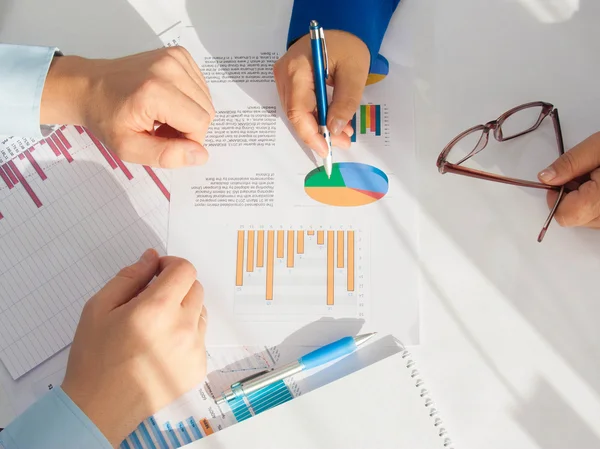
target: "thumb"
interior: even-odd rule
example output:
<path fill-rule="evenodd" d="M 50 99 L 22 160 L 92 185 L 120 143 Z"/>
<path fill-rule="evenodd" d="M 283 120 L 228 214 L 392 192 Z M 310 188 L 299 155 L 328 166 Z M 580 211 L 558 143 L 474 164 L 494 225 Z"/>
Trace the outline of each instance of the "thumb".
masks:
<path fill-rule="evenodd" d="M 589 173 L 600 166 L 600 133 L 596 133 L 583 141 L 561 156 L 553 163 L 538 174 L 539 179 L 546 184 L 555 185 L 562 185 L 576 178 Z"/>
<path fill-rule="evenodd" d="M 369 66 L 356 64 L 351 58 L 345 62 L 338 64 L 335 70 L 333 83 L 334 87 L 332 103 L 330 104 L 328 114 L 328 128 L 333 135 L 340 135 L 358 109 L 367 80 Z"/>
<path fill-rule="evenodd" d="M 176 168 L 195 165 L 202 165 L 208 160 L 208 152 L 202 145 L 195 141 L 182 137 L 162 137 L 159 135 L 151 135 L 144 132 L 139 132 L 130 137 L 123 143 L 123 147 L 127 149 L 127 156 L 128 162 L 136 163 L 164 168 Z"/>
<path fill-rule="evenodd" d="M 154 249 L 149 249 L 145 251 L 137 262 L 120 270 L 118 274 L 105 285 L 95 297 L 95 299 L 102 302 L 102 307 L 109 310 L 113 310 L 128 302 L 138 294 L 154 277 L 159 267 L 159 257 L 157 253 Z"/>

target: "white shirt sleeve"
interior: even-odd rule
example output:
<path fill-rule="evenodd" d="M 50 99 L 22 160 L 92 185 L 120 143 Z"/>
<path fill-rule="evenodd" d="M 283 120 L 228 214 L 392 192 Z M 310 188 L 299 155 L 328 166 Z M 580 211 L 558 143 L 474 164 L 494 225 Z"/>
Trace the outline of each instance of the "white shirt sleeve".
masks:
<path fill-rule="evenodd" d="M 50 64 L 53 58 L 58 52 L 57 48 L 51 47 L 13 45 L 0 43 L 0 136 L 10 136 L 29 137 L 39 139 L 43 138 L 43 132 L 40 126 L 40 107 L 42 92 Z"/>

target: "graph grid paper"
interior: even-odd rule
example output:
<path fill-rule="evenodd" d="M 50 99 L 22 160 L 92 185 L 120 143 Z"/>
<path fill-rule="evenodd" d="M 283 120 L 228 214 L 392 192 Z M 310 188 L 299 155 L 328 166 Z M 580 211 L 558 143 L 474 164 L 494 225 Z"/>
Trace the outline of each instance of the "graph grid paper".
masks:
<path fill-rule="evenodd" d="M 0 358 L 15 380 L 71 343 L 84 303 L 124 266 L 136 260 L 146 248 L 153 247 L 164 255 L 166 246 L 170 181 L 168 172 L 142 166 L 126 164 L 83 128 L 68 126 L 57 130 L 49 137 L 28 147 L 25 151 L 0 166 Z"/>

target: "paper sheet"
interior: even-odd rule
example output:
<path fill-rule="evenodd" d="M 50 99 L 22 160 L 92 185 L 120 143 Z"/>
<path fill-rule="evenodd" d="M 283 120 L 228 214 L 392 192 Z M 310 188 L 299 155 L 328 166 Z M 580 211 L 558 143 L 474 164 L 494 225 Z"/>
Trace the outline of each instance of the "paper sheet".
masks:
<path fill-rule="evenodd" d="M 356 140 L 350 151 L 334 150 L 334 176 L 328 181 L 315 154 L 296 140 L 282 111 L 272 75 L 272 64 L 280 57 L 283 30 L 244 27 L 219 31 L 228 39 L 199 40 L 194 28 L 183 31 L 181 44 L 188 49 L 205 74 L 217 113 L 205 143 L 211 155 L 207 166 L 182 170 L 173 181 L 168 252 L 193 261 L 206 292 L 206 302 L 211 318 L 207 340 L 212 344 L 277 344 L 292 341 L 297 344 L 318 344 L 359 330 L 393 332 L 409 344 L 418 343 L 418 270 L 415 262 L 416 246 L 415 162 L 412 83 L 410 72 L 393 63 L 385 80 L 368 86 L 353 122 Z"/>
<path fill-rule="evenodd" d="M 70 344 L 84 303 L 123 267 L 135 261 L 146 247 L 154 247 L 163 255 L 166 251 L 170 175 L 168 171 L 123 162 L 92 135 L 80 126 L 62 126 L 40 142 L 25 138 L 4 138 L 0 144 L 0 286 L 0 359 L 15 380 Z M 165 46 L 178 45 L 179 29 L 174 28 L 162 35 Z"/>

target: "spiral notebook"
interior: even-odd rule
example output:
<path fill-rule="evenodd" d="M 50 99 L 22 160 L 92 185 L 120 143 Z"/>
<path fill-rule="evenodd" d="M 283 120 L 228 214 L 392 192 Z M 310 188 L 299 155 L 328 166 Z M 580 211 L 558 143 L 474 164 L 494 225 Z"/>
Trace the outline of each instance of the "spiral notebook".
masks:
<path fill-rule="evenodd" d="M 451 449 L 455 447 L 416 367 L 415 361 L 407 350 L 402 350 L 318 388 L 295 399 L 192 444 L 188 447 L 195 449 L 249 448 L 272 449 L 405 449 L 427 449 L 442 448 Z"/>

